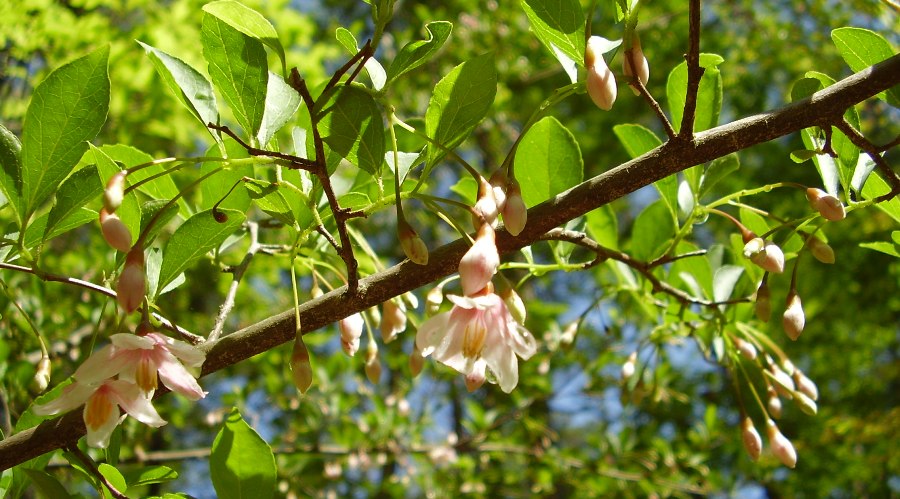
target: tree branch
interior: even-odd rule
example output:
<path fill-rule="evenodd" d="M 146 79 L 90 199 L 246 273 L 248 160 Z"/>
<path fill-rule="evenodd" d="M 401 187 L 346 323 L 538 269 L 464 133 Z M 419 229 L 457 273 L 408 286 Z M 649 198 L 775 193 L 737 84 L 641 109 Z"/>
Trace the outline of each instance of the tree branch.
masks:
<path fill-rule="evenodd" d="M 775 111 L 749 117 L 696 134 L 694 141 L 671 141 L 643 155 L 588 180 L 529 210 L 528 223 L 520 235 L 514 238 L 502 229 L 497 232 L 497 248 L 503 253 L 513 252 L 533 243 L 550 230 L 649 184 L 693 166 L 819 124 L 823 115 L 832 115 L 836 109 L 843 110 L 900 83 L 900 54 L 857 73 L 802 100 Z M 406 260 L 395 266 L 361 280 L 356 294 L 348 294 L 345 286 L 299 306 L 299 315 L 306 334 L 354 313 L 379 304 L 390 298 L 433 282 L 456 271 L 459 260 L 468 248 L 468 242 L 461 239 L 432 251 L 427 265 L 419 265 Z M 220 370 L 295 339 L 295 311 L 291 309 L 200 347 L 208 351 L 203 368 L 203 375 Z M 5 469 L 74 442 L 85 433 L 81 411 L 76 410 L 8 437 L 0 443 L 0 469 Z"/>

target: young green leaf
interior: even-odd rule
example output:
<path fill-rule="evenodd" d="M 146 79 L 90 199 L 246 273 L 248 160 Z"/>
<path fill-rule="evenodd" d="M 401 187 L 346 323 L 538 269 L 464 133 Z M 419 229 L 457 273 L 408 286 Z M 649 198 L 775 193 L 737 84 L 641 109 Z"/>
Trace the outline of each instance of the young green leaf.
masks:
<path fill-rule="evenodd" d="M 214 84 L 224 97 L 246 135 L 255 136 L 261 125 L 265 109 L 268 74 L 266 53 L 260 41 L 244 34 L 212 15 L 204 15 L 202 23 L 201 36 L 204 56 L 209 65 L 209 72 Z"/>
<path fill-rule="evenodd" d="M 192 67 L 181 60 L 145 43 L 137 41 L 143 48 L 166 85 L 187 108 L 215 138 L 219 137 L 213 131 L 207 128 L 207 123 L 218 123 L 219 119 L 216 100 L 211 83 L 200 73 Z"/>
<path fill-rule="evenodd" d="M 854 72 L 858 72 L 870 66 L 883 61 L 893 56 L 895 52 L 889 41 L 880 35 L 867 29 L 851 27 L 844 27 L 833 30 L 831 34 L 832 39 L 839 52 L 847 64 Z M 900 87 L 896 86 L 887 91 L 880 93 L 879 97 L 896 107 L 900 107 Z"/>
<path fill-rule="evenodd" d="M 216 17 L 242 33 L 259 40 L 275 51 L 281 61 L 282 71 L 286 76 L 285 53 L 274 26 L 260 13 L 234 0 L 222 0 L 209 3 L 203 6 L 204 11 Z"/>
<path fill-rule="evenodd" d="M 178 477 L 178 473 L 174 470 L 166 466 L 155 466 L 125 471 L 126 480 L 132 487 L 136 487 L 170 481 Z"/>
<path fill-rule="evenodd" d="M 733 291 L 744 271 L 744 268 L 736 265 L 724 265 L 716 270 L 713 279 L 713 297 L 715 301 L 720 302 L 728 300 L 731 296 Z"/>
<path fill-rule="evenodd" d="M 640 125 L 634 124 L 622 124 L 614 126 L 613 131 L 632 158 L 638 157 L 661 145 L 662 141 L 650 130 Z M 677 175 L 672 175 L 653 183 L 669 209 L 673 217 L 677 219 L 678 195 Z"/>
<path fill-rule="evenodd" d="M 219 210 L 226 215 L 225 223 L 220 223 L 213 218 L 212 210 L 198 213 L 187 220 L 173 233 L 164 250 L 158 286 L 160 290 L 165 289 L 167 285 L 183 272 L 198 259 L 217 247 L 230 235 L 241 226 L 245 219 L 245 215 L 241 212 L 234 210 Z"/>
<path fill-rule="evenodd" d="M 382 65 L 373 57 L 368 57 L 364 66 L 373 84 L 373 88 L 378 92 L 385 86 L 387 78 L 386 73 Z M 340 44 L 344 47 L 351 56 L 357 54 L 359 50 L 356 39 L 350 31 L 340 26 L 336 31 L 336 38 Z"/>
<path fill-rule="evenodd" d="M 399 52 L 387 71 L 387 80 L 390 82 L 425 63 L 438 51 L 448 38 L 452 30 L 452 23 L 444 21 L 429 22 L 425 28 L 428 33 L 428 39 L 408 43 Z"/>
<path fill-rule="evenodd" d="M 90 166 L 77 171 L 70 176 L 59 188 L 56 193 L 56 201 L 49 213 L 48 220 L 45 230 L 45 241 L 47 234 L 52 233 L 57 224 L 98 196 L 103 192 L 103 187 L 100 182 L 96 166 Z"/>
<path fill-rule="evenodd" d="M 155 221 L 153 226 L 148 232 L 145 238 L 145 242 L 148 246 L 155 238 L 178 213 L 178 205 L 168 205 L 169 200 L 163 199 L 153 199 L 145 202 L 140 206 L 141 220 L 140 230 L 134 234 L 143 233 L 147 226 L 160 210 L 165 210 Z"/>
<path fill-rule="evenodd" d="M 24 119 L 21 158 L 23 205 L 25 214 L 33 213 L 50 195 L 69 174 L 87 149 L 87 142 L 96 136 L 106 119 L 109 103 L 110 86 L 107 70 L 109 48 L 105 46 L 55 70 L 36 87 Z"/>
<path fill-rule="evenodd" d="M 250 198 L 254 200 L 261 210 L 287 225 L 292 226 L 296 221 L 290 206 L 281 191 L 282 189 L 278 183 L 276 183 L 244 177 L 243 181 L 243 185 L 249 194 Z"/>
<path fill-rule="evenodd" d="M 618 249 L 618 222 L 614 209 L 608 204 L 588 213 L 586 217 L 586 227 L 589 234 L 596 241 L 607 248 Z"/>
<path fill-rule="evenodd" d="M 56 478 L 42 470 L 35 469 L 23 468 L 22 470 L 28 477 L 40 496 L 50 499 L 65 499 L 73 497 L 69 493 Z"/>
<path fill-rule="evenodd" d="M 272 498 L 275 493 L 276 468 L 274 455 L 268 444 L 244 421 L 236 408 L 231 412 L 214 440 L 210 457 L 210 475 L 218 497 L 225 499 Z"/>
<path fill-rule="evenodd" d="M 675 233 L 674 220 L 668 207 L 662 200 L 657 200 L 646 207 L 637 217 L 632 228 L 631 251 L 633 257 L 639 260 L 649 261 L 661 255 L 670 239 Z"/>
<path fill-rule="evenodd" d="M 426 115 L 426 134 L 449 149 L 453 149 L 463 142 L 487 114 L 493 104 L 497 87 L 497 75 L 493 54 L 488 53 L 465 62 L 457 66 L 438 83 L 430 100 Z M 429 144 L 426 156 L 426 170 L 423 177 L 427 177 L 430 170 L 446 153 L 441 149 Z"/>
<path fill-rule="evenodd" d="M 581 182 L 583 178 L 583 160 L 579 146 L 573 134 L 554 117 L 545 117 L 531 127 L 518 145 L 515 158 L 515 175 L 520 184 L 522 197 L 527 206 L 534 206 Z"/>
<path fill-rule="evenodd" d="M 385 145 L 384 128 L 379 107 L 370 94 L 359 88 L 352 86 L 342 86 L 321 112 L 320 131 L 323 140 L 331 150 L 339 154 L 353 164 L 373 175 L 378 175 L 384 158 Z"/>
<path fill-rule="evenodd" d="M 9 205 L 14 211 L 17 218 L 21 216 L 22 212 L 22 206 L 21 191 L 22 187 L 21 174 L 21 143 L 18 138 L 4 126 L 0 123 L 0 191 L 6 198 Z"/>
<path fill-rule="evenodd" d="M 522 0 L 521 4 L 535 34 L 545 47 L 549 49 L 565 68 L 571 79 L 574 71 L 576 76 L 572 81 L 577 81 L 576 66 L 583 66 L 583 62 L 585 50 L 585 16 L 580 3 L 576 0 Z"/>
<path fill-rule="evenodd" d="M 96 211 L 83 207 L 77 209 L 61 220 L 57 222 L 52 230 L 48 231 L 46 229 L 49 217 L 49 213 L 45 213 L 32 220 L 29 224 L 25 232 L 24 244 L 26 248 L 34 248 L 44 240 L 48 240 L 86 224 L 97 220 L 98 214 Z"/>
<path fill-rule="evenodd" d="M 278 131 L 290 120 L 299 107 L 301 99 L 298 93 L 292 88 L 279 76 L 270 72 L 268 78 L 265 106 L 262 123 L 257 136 L 260 146 L 265 147 L 274 135 Z"/>
<path fill-rule="evenodd" d="M 127 488 L 127 484 L 122 474 L 114 467 L 106 463 L 102 463 L 98 465 L 98 471 L 106 478 L 108 482 L 120 492 L 124 492 Z"/>
<path fill-rule="evenodd" d="M 694 131 L 698 132 L 715 127 L 718 123 L 719 114 L 722 106 L 723 86 L 721 75 L 718 67 L 724 60 L 721 56 L 714 54 L 700 54 L 700 66 L 705 69 L 701 79 L 698 92 L 694 126 Z M 680 129 L 683 114 L 687 90 L 687 62 L 682 62 L 671 71 L 668 78 L 666 93 L 673 126 L 676 130 Z"/>

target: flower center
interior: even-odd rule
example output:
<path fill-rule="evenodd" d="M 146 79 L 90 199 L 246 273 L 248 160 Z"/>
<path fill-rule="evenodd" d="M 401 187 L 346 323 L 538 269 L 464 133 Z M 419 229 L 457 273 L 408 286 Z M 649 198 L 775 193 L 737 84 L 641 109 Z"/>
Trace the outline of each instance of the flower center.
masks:
<path fill-rule="evenodd" d="M 468 358 L 475 358 L 479 357 L 484 346 L 487 334 L 487 330 L 483 321 L 479 320 L 474 320 L 467 325 L 464 333 L 463 344 L 463 355 Z"/>
<path fill-rule="evenodd" d="M 156 390 L 158 383 L 157 372 L 154 365 L 146 356 L 143 356 L 139 362 L 139 364 L 135 374 L 135 383 L 146 393 L 151 393 Z"/>
<path fill-rule="evenodd" d="M 112 416 L 113 404 L 105 392 L 105 387 L 101 387 L 95 394 L 90 397 L 85 408 L 84 419 L 86 425 L 94 430 L 99 428 Z"/>

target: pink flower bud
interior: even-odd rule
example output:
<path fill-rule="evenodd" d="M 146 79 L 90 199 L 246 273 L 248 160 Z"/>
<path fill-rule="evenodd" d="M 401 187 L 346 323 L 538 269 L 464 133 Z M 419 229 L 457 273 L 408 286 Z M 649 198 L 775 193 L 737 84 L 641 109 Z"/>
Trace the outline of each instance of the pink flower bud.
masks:
<path fill-rule="evenodd" d="M 757 461 L 761 453 L 763 444 L 760 436 L 754 426 L 750 417 L 745 416 L 742 421 L 741 426 L 743 444 L 752 461 Z"/>
<path fill-rule="evenodd" d="M 429 291 L 426 296 L 426 316 L 433 316 L 438 312 L 443 301 L 443 293 L 442 286 L 437 286 Z"/>
<path fill-rule="evenodd" d="M 465 376 L 465 381 L 466 387 L 469 392 L 473 392 L 479 388 L 483 385 L 486 379 L 484 373 L 476 371 L 470 373 Z"/>
<path fill-rule="evenodd" d="M 399 333 L 403 332 L 406 328 L 407 322 L 406 310 L 401 301 L 388 300 L 382 304 L 383 312 L 380 327 L 382 338 L 385 343 L 389 343 L 395 339 Z"/>
<path fill-rule="evenodd" d="M 119 276 L 116 289 L 118 304 L 128 313 L 135 311 L 140 305 L 145 295 L 146 283 L 144 261 L 144 254 L 142 248 L 136 247 L 128 252 L 123 270 Z"/>
<path fill-rule="evenodd" d="M 740 338 L 734 337 L 734 343 L 737 350 L 742 356 L 749 360 L 755 360 L 757 357 L 757 351 L 754 345 L 747 341 Z"/>
<path fill-rule="evenodd" d="M 132 246 L 132 236 L 129 230 L 117 215 L 107 212 L 106 208 L 102 208 L 99 214 L 99 219 L 101 227 L 101 231 L 107 243 L 116 250 L 123 252 L 128 252 Z"/>
<path fill-rule="evenodd" d="M 600 108 L 607 111 L 611 109 L 617 97 L 617 90 L 615 78 L 605 61 L 601 52 L 600 44 L 602 43 L 598 37 L 591 37 L 587 43 L 585 58 L 585 64 L 588 70 L 587 77 L 587 91 L 594 103 Z"/>
<path fill-rule="evenodd" d="M 370 341 L 367 349 L 365 367 L 364 369 L 368 380 L 373 384 L 377 384 L 380 379 L 382 367 L 378 355 L 378 350 L 374 343 Z"/>
<path fill-rule="evenodd" d="M 846 212 L 844 206 L 838 198 L 829 194 L 822 190 L 817 188 L 808 188 L 806 192 L 807 198 L 814 209 L 818 211 L 823 218 L 832 221 L 838 221 L 843 220 L 846 216 Z"/>
<path fill-rule="evenodd" d="M 490 224 L 482 224 L 478 231 L 474 244 L 460 261 L 458 268 L 460 279 L 464 294 L 468 296 L 474 295 L 486 287 L 496 272 L 500 262 L 495 242 L 495 233 Z"/>
<path fill-rule="evenodd" d="M 783 327 L 785 332 L 789 338 L 795 341 L 798 339 L 804 328 L 805 324 L 805 317 L 801 301 L 799 295 L 792 291 L 788 296 L 787 301 L 787 307 L 783 316 Z"/>
<path fill-rule="evenodd" d="M 50 357 L 42 356 L 38 363 L 35 374 L 32 380 L 32 388 L 38 393 L 45 391 L 49 384 L 51 376 L 51 362 L 49 358 Z"/>
<path fill-rule="evenodd" d="M 489 181 L 492 187 L 494 198 L 499 210 L 502 212 L 506 204 L 507 194 L 508 178 L 504 168 L 501 167 L 492 174 Z"/>
<path fill-rule="evenodd" d="M 488 224 L 495 227 L 500 210 L 498 203 L 494 195 L 494 187 L 485 179 L 479 176 L 479 181 L 478 198 L 473 208 L 473 222 L 476 229 L 482 224 Z"/>
<path fill-rule="evenodd" d="M 354 356 L 359 347 L 360 339 L 363 331 L 364 321 L 360 313 L 355 313 L 339 321 L 339 328 L 341 332 L 342 349 L 350 356 Z"/>
<path fill-rule="evenodd" d="M 755 313 L 757 318 L 763 322 L 767 322 L 770 321 L 772 309 L 771 304 L 770 289 L 765 281 L 761 283 L 761 284 L 756 294 L 755 307 Z"/>
<path fill-rule="evenodd" d="M 119 171 L 109 179 L 104 192 L 103 202 L 105 210 L 110 214 L 113 214 L 121 204 L 124 198 L 124 192 L 126 173 L 125 171 Z"/>
<path fill-rule="evenodd" d="M 298 335 L 294 343 L 293 349 L 290 361 L 293 381 L 298 390 L 303 394 L 307 392 L 312 383 L 313 377 L 310 361 L 309 353 L 302 336 Z"/>
<path fill-rule="evenodd" d="M 419 375 L 424 367 L 424 358 L 422 355 L 420 350 L 414 345 L 411 353 L 409 359 L 409 367 L 413 378 Z"/>
<path fill-rule="evenodd" d="M 807 240 L 807 244 L 813 257 L 816 258 L 819 262 L 827 264 L 833 264 L 835 261 L 835 255 L 832 247 L 814 235 L 811 235 Z"/>
<path fill-rule="evenodd" d="M 645 87 L 649 79 L 649 64 L 643 52 L 640 40 L 635 32 L 632 45 L 632 64 L 629 64 L 628 57 L 628 52 L 626 51 L 623 58 L 623 72 L 629 79 L 633 76 L 632 65 L 636 70 L 636 74 Z M 639 90 L 629 81 L 629 85 L 635 95 L 640 95 Z"/>
<path fill-rule="evenodd" d="M 527 208 L 522 197 L 519 183 L 513 179 L 509 185 L 506 202 L 502 212 L 505 227 L 511 235 L 516 236 L 520 234 L 526 225 L 527 219 Z"/>
<path fill-rule="evenodd" d="M 420 265 L 425 265 L 428 263 L 429 255 L 428 249 L 424 242 L 412 228 L 409 224 L 402 220 L 398 227 L 398 234 L 404 254 L 413 262 Z"/>
<path fill-rule="evenodd" d="M 758 266 L 769 272 L 776 273 L 782 273 L 784 268 L 784 255 L 780 247 L 770 241 L 766 241 L 758 237 L 754 237 L 745 244 L 743 251 L 744 256 Z"/>
<path fill-rule="evenodd" d="M 360 345 L 360 338 L 355 338 L 350 340 L 346 340 L 342 339 L 341 344 L 343 350 L 347 355 L 353 357 L 358 350 Z"/>
<path fill-rule="evenodd" d="M 795 468 L 797 461 L 797 454 L 792 444 L 780 431 L 774 421 L 768 419 L 767 424 L 767 435 L 774 455 L 786 466 L 790 468 Z"/>
<path fill-rule="evenodd" d="M 793 373 L 793 378 L 797 387 L 798 391 L 804 394 L 814 401 L 817 401 L 819 396 L 818 390 L 816 384 L 798 369 Z"/>

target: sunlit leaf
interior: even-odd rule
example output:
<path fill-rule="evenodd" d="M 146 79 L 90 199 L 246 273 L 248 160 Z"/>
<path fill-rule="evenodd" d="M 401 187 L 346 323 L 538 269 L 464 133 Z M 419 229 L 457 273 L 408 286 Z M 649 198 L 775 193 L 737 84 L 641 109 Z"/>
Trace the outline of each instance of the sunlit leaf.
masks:
<path fill-rule="evenodd" d="M 424 64 L 438 51 L 448 38 L 452 30 L 452 23 L 444 21 L 429 22 L 425 27 L 428 34 L 428 39 L 408 43 L 402 48 L 388 69 L 387 74 L 388 82 L 395 80 L 403 74 Z"/>
<path fill-rule="evenodd" d="M 233 0 L 219 0 L 204 5 L 203 10 L 223 21 L 233 28 L 248 36 L 255 38 L 275 51 L 281 61 L 283 74 L 286 73 L 285 53 L 274 26 L 260 13 L 241 3 Z"/>
<path fill-rule="evenodd" d="M 694 131 L 698 132 L 712 128 L 717 125 L 722 103 L 723 89 L 722 78 L 718 66 L 725 61 L 721 56 L 714 54 L 700 54 L 700 66 L 705 70 L 700 82 L 698 91 L 694 125 Z M 687 62 L 682 62 L 670 72 L 667 82 L 666 91 L 672 124 L 675 129 L 679 131 L 684 111 L 687 89 Z"/>
<path fill-rule="evenodd" d="M 245 422 L 235 407 L 228 416 L 223 427 L 214 440 L 210 457 L 210 475 L 218 497 L 223 499 L 270 498 L 275 494 L 276 467 L 273 453 L 268 444 Z"/>

